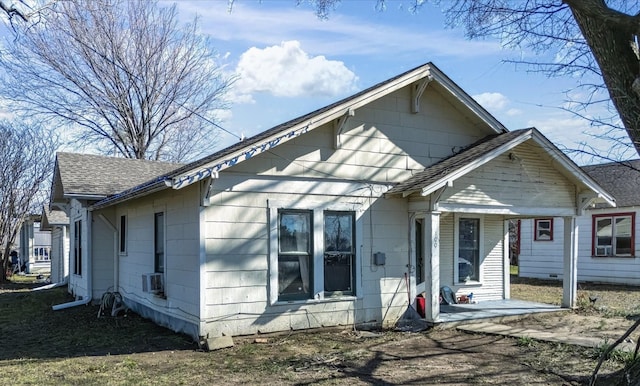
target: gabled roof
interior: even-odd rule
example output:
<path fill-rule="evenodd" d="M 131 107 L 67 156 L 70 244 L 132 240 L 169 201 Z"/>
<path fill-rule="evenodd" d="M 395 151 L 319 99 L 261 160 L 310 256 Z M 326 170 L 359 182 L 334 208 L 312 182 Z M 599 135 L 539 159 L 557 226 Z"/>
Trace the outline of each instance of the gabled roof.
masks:
<path fill-rule="evenodd" d="M 52 186 L 51 199 L 52 203 L 64 201 L 68 198 L 73 197 L 88 199 L 101 199 L 138 185 L 155 177 L 163 175 L 181 166 L 181 164 L 94 155 L 61 152 L 57 153 Z"/>
<path fill-rule="evenodd" d="M 55 209 L 51 210 L 46 206 L 44 206 L 42 215 L 41 220 L 41 224 L 40 228 L 43 230 L 50 230 L 54 226 L 69 225 L 69 218 L 65 212 L 61 210 Z"/>
<path fill-rule="evenodd" d="M 605 191 L 592 179 L 535 128 L 528 128 L 486 137 L 462 150 L 458 153 L 424 169 L 407 180 L 395 186 L 388 191 L 387 195 L 401 194 L 405 196 L 418 192 L 422 195 L 426 196 L 474 170 L 528 140 L 534 140 L 546 154 L 559 165 L 560 172 L 570 179 L 598 194 L 600 198 L 610 205 L 615 206 L 615 201 L 612 195 Z"/>
<path fill-rule="evenodd" d="M 429 62 L 375 85 L 344 99 L 274 127 L 243 141 L 187 165 L 175 171 L 168 176 L 171 180 L 171 185 L 177 189 L 208 177 L 213 174 L 279 145 L 329 122 L 342 117 L 359 108 L 406 86 L 424 81 L 424 87 L 434 87 L 446 97 L 457 102 L 458 107 L 476 117 L 497 134 L 509 131 L 470 96 L 443 73 L 434 64 Z"/>
<path fill-rule="evenodd" d="M 96 203 L 94 207 L 103 207 L 127 200 L 152 190 L 161 189 L 164 185 L 179 189 L 206 178 L 261 153 L 269 150 L 325 124 L 345 116 L 359 108 L 402 88 L 411 85 L 415 87 L 434 87 L 444 97 L 454 102 L 460 110 L 474 117 L 496 134 L 508 132 L 506 128 L 471 97 L 443 73 L 433 63 L 427 63 L 396 76 L 339 101 L 274 127 L 245 140 L 193 162 L 155 179 Z"/>
<path fill-rule="evenodd" d="M 640 206 L 640 159 L 625 161 L 594 165 L 590 165 L 582 167 L 583 170 L 616 198 L 616 202 L 618 207 Z"/>

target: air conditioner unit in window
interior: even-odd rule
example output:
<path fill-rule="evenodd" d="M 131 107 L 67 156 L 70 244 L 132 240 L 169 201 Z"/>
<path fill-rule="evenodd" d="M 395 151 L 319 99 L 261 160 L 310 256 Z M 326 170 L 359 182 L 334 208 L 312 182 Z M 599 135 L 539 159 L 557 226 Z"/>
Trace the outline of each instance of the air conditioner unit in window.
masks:
<path fill-rule="evenodd" d="M 596 256 L 611 256 L 612 254 L 612 247 L 610 246 L 599 246 L 597 247 L 596 248 Z"/>
<path fill-rule="evenodd" d="M 158 293 L 163 292 L 163 273 L 150 273 L 148 274 L 142 274 L 142 286 L 143 292 Z"/>

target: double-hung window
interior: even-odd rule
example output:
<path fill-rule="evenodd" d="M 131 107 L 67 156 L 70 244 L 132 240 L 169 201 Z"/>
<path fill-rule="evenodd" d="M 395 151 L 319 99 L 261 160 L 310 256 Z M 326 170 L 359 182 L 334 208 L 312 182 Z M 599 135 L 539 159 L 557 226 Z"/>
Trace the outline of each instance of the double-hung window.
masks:
<path fill-rule="evenodd" d="M 313 238 L 312 231 L 313 227 L 312 216 L 313 211 L 305 210 L 280 210 L 278 216 L 278 285 L 279 299 L 286 300 L 307 299 L 311 297 L 313 270 L 312 242 Z"/>
<path fill-rule="evenodd" d="M 480 281 L 481 245 L 481 218 L 461 217 L 457 220 L 456 229 L 457 267 L 457 275 L 456 279 L 458 283 L 475 282 Z"/>
<path fill-rule="evenodd" d="M 631 257 L 635 255 L 634 237 L 635 223 L 635 213 L 623 213 L 619 214 L 615 214 L 593 215 L 593 255 L 602 257 L 609 256 L 614 256 Z"/>
<path fill-rule="evenodd" d="M 543 219 L 534 219 L 534 241 L 553 241 L 553 218 L 547 218 Z"/>
<path fill-rule="evenodd" d="M 270 296 L 272 304 L 281 301 L 289 301 L 331 298 L 335 299 L 345 296 L 355 296 L 358 288 L 356 280 L 359 270 L 357 263 L 357 224 L 355 211 L 344 210 L 339 206 L 335 209 L 323 207 L 314 209 L 298 208 L 273 208 L 270 212 L 271 232 L 271 255 L 270 262 L 272 266 L 270 282 L 271 288 Z"/>
<path fill-rule="evenodd" d="M 355 251 L 354 245 L 355 223 L 355 217 L 353 212 L 324 211 L 324 288 L 325 294 L 336 296 L 339 295 L 353 295 L 354 281 Z"/>

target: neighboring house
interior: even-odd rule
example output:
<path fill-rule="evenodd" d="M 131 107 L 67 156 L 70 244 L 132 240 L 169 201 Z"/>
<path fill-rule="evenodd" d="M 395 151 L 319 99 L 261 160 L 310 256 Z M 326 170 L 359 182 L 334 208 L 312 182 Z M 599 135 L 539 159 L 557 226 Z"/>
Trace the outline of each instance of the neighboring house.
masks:
<path fill-rule="evenodd" d="M 50 277 L 51 283 L 62 283 L 68 281 L 69 271 L 69 219 L 67 215 L 64 211 L 57 209 L 51 210 L 44 206 L 42 214 L 42 219 L 40 229 L 45 231 L 49 231 L 51 236 L 50 262 L 51 266 L 51 270 Z"/>
<path fill-rule="evenodd" d="M 50 258 L 51 248 L 51 234 L 49 230 L 41 229 L 41 215 L 31 215 L 26 218 L 22 224 L 18 233 L 15 243 L 17 246 L 16 250 L 20 260 L 23 271 L 27 273 L 49 275 L 51 268 Z"/>
<path fill-rule="evenodd" d="M 634 285 L 640 285 L 640 226 L 637 222 L 639 218 L 640 208 L 640 160 L 586 166 L 582 169 L 616 198 L 616 208 L 593 206 L 576 220 L 579 228 L 578 247 L 578 261 L 577 280 L 582 281 Z M 562 248 L 564 240 L 562 218 L 549 217 L 521 220 L 520 227 L 519 276 L 524 277 L 551 279 L 563 279 Z"/>
<path fill-rule="evenodd" d="M 162 325 L 200 339 L 327 326 L 359 324 L 391 325 L 407 310 L 407 291 L 412 299 L 424 291 L 426 298 L 426 321 L 438 323 L 440 286 L 448 286 L 462 295 L 472 292 L 477 300 L 509 299 L 508 218 L 539 216 L 568 218 L 565 232 L 574 233 L 574 217 L 595 200 L 613 206 L 613 198 L 534 128 L 509 132 L 502 125 L 430 62 L 340 101 L 280 125 L 180 168 L 149 162 L 142 164 L 164 166 L 174 170 L 139 170 L 140 161 L 60 153 L 57 158 L 51 196 L 52 205 L 65 207 L 70 216 L 72 248 L 69 290 L 78 298 L 77 304 L 99 299 L 107 291 L 119 291 L 128 307 Z M 575 305 L 575 276 L 566 274 L 563 305 Z M 568 267 L 575 263 L 574 240 L 566 242 Z"/>

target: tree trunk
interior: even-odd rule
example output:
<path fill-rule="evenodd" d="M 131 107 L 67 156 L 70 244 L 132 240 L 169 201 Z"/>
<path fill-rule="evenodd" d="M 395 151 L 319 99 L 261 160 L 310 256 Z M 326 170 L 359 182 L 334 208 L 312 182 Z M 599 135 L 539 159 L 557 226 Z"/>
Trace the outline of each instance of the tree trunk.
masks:
<path fill-rule="evenodd" d="M 604 23 L 602 18 L 593 16 L 594 9 L 581 8 L 586 4 L 578 5 L 570 4 L 570 8 L 577 23 L 598 64 L 611 99 L 619 115 L 634 148 L 640 155 L 640 95 L 635 92 L 633 86 L 639 72 L 639 61 L 631 47 L 631 43 L 634 39 L 634 31 L 622 24 L 610 23 Z"/>

